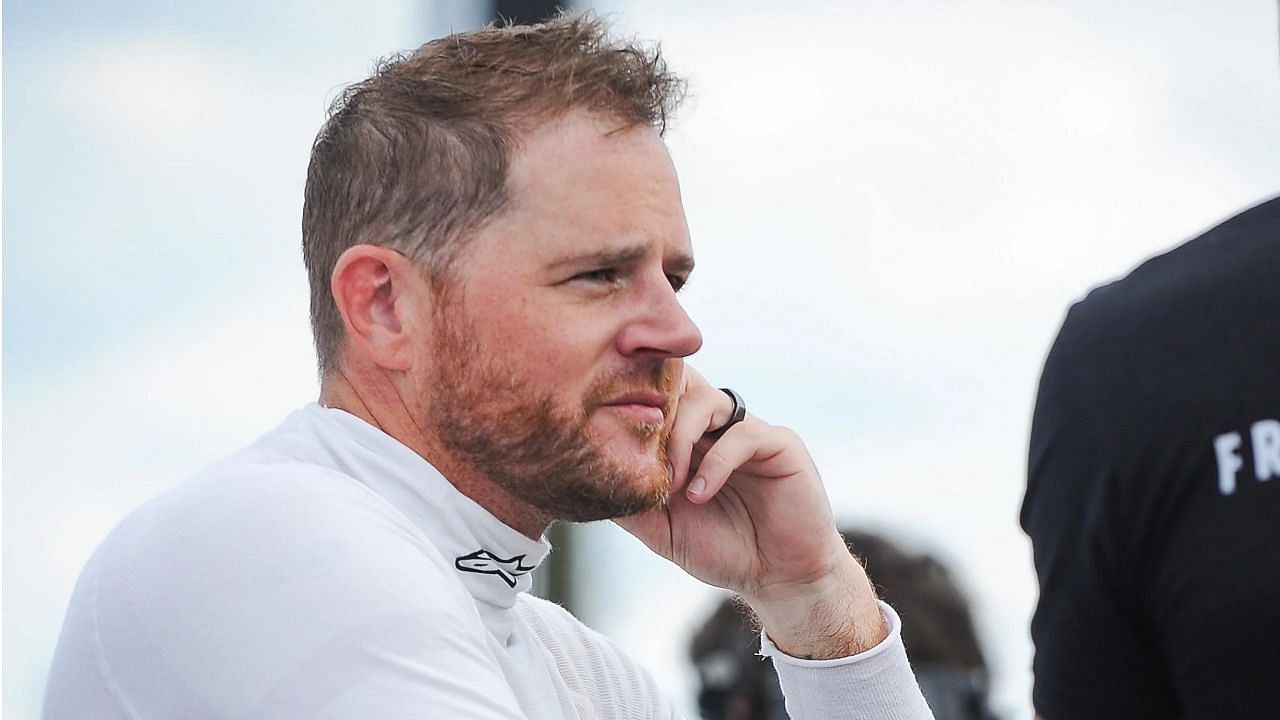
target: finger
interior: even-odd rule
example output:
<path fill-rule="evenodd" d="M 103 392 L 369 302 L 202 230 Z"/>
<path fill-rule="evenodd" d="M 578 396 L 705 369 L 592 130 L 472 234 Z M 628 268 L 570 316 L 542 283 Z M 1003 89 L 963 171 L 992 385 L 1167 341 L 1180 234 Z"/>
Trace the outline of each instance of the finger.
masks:
<path fill-rule="evenodd" d="M 698 433 L 696 429 L 698 422 L 697 418 L 706 412 L 705 401 L 712 386 L 690 365 L 684 364 L 682 369 L 681 390 L 675 406 L 675 412 L 668 438 L 668 453 L 673 465 L 682 465 L 684 447 L 691 439 L 696 440 Z"/>
<path fill-rule="evenodd" d="M 710 430 L 721 426 L 727 421 L 732 410 L 732 401 L 722 392 L 704 383 L 689 388 L 681 399 L 667 443 L 668 459 L 671 466 L 674 492 L 681 490 L 691 474 L 693 446 Z"/>
<path fill-rule="evenodd" d="M 694 503 L 705 503 L 716 495 L 736 470 L 750 460 L 774 455 L 782 449 L 766 432 L 769 426 L 748 414 L 747 419 L 731 428 L 709 448 L 703 456 L 687 489 L 686 496 Z"/>
<path fill-rule="evenodd" d="M 697 471 L 706 452 L 715 441 L 704 436 L 694 444 L 690 454 L 688 475 L 691 475 Z"/>

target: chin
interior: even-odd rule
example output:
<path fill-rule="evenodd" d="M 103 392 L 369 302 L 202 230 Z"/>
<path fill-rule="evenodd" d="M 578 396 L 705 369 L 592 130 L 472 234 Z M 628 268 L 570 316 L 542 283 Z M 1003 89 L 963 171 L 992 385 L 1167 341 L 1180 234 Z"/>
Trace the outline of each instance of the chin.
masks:
<path fill-rule="evenodd" d="M 652 440 L 637 441 L 633 439 L 613 442 L 606 446 L 605 453 L 613 466 L 619 470 L 621 474 L 633 476 L 635 485 L 640 486 L 656 485 L 659 477 L 669 486 L 670 480 L 664 443 L 656 438 Z"/>
<path fill-rule="evenodd" d="M 658 438 L 637 444 L 633 439 L 629 447 L 619 448 L 615 445 L 608 454 L 614 466 L 620 470 L 623 475 L 630 476 L 632 485 L 642 493 L 660 492 L 664 498 L 669 490 L 672 482 L 664 443 Z"/>
<path fill-rule="evenodd" d="M 667 501 L 672 485 L 664 454 L 657 452 L 638 453 L 634 451 L 621 454 L 605 451 L 596 455 L 600 464 L 594 468 L 594 473 L 589 477 L 578 478 L 579 482 L 561 486 L 545 508 L 557 519 L 578 522 L 589 522 L 639 514 L 656 509 Z"/>
<path fill-rule="evenodd" d="M 614 516 L 632 515 L 652 510 L 665 504 L 670 496 L 672 485 L 672 479 L 664 460 L 660 466 L 655 462 L 654 467 L 643 470 L 638 467 L 632 477 L 633 484 L 626 495 L 631 499 L 626 509 L 615 512 Z"/>

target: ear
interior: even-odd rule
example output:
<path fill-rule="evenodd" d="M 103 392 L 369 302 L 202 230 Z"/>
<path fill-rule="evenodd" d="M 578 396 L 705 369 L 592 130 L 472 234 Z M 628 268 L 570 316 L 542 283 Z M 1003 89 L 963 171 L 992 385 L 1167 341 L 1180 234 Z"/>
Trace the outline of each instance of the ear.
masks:
<path fill-rule="evenodd" d="M 414 348 L 413 331 L 421 332 L 421 321 L 429 302 L 427 284 L 410 259 L 391 249 L 365 244 L 351 246 L 339 257 L 331 277 L 331 291 L 337 307 L 343 319 L 350 350 L 387 370 L 405 371 L 413 364 Z"/>

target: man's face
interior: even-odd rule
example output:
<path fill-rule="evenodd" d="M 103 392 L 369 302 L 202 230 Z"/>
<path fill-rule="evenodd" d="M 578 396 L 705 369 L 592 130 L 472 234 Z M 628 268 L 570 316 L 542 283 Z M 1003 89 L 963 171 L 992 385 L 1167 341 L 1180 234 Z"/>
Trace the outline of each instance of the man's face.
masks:
<path fill-rule="evenodd" d="M 692 269 L 691 249 L 675 171 L 658 134 L 648 127 L 623 128 L 598 116 L 574 114 L 527 135 L 511 166 L 512 206 L 473 238 L 453 269 L 454 282 L 438 304 L 435 336 L 426 340 L 433 360 L 428 421 L 443 446 L 512 494 L 551 518 L 580 521 L 620 516 L 651 508 L 667 497 L 671 480 L 665 456 L 665 436 L 674 416 L 683 358 L 700 348 L 701 335 L 676 300 L 676 291 Z"/>

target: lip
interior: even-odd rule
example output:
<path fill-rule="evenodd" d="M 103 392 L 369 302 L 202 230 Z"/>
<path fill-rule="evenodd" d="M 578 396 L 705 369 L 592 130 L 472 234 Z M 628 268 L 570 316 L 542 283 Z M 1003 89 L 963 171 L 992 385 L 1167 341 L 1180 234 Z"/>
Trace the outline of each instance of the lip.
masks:
<path fill-rule="evenodd" d="M 661 409 L 665 408 L 668 400 L 666 395 L 656 392 L 647 392 L 641 391 L 628 393 L 607 401 L 604 405 L 609 406 L 639 405 L 653 407 Z"/>
<path fill-rule="evenodd" d="M 602 407 L 621 411 L 642 422 L 660 424 L 665 422 L 666 410 L 669 401 L 665 395 L 655 392 L 632 392 L 614 398 L 607 402 L 602 404 Z"/>

